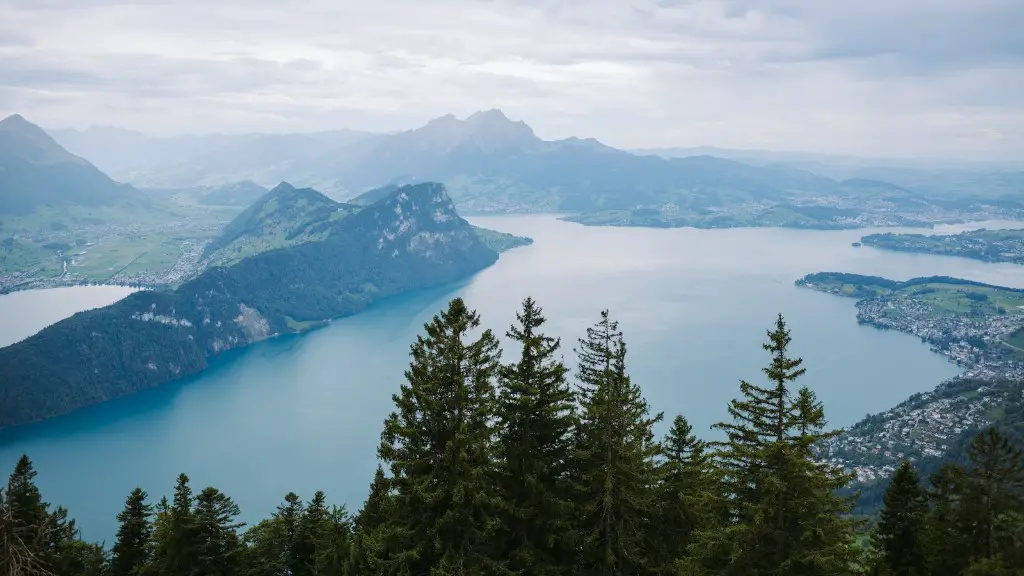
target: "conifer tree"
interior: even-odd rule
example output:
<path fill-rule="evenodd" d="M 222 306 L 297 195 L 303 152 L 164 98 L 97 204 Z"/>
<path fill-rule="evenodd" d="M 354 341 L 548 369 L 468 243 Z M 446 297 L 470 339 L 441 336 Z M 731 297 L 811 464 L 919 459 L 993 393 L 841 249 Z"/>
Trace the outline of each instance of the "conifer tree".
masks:
<path fill-rule="evenodd" d="M 500 556 L 507 559 L 510 572 L 541 576 L 564 573 L 571 564 L 573 519 L 567 484 L 567 465 L 571 450 L 571 433 L 575 421 L 573 393 L 565 379 L 567 369 L 557 356 L 560 340 L 544 335 L 540 330 L 546 322 L 541 309 L 531 298 L 525 298 L 521 312 L 517 313 L 517 324 L 508 329 L 507 336 L 521 348 L 518 362 L 502 366 L 499 372 L 498 436 L 495 446 L 498 468 L 497 487 L 502 499 L 502 539 Z"/>
<path fill-rule="evenodd" d="M 426 336 L 419 336 L 411 349 L 412 360 L 399 394 L 393 396 L 397 409 L 386 419 L 378 455 L 390 466 L 394 503 L 388 522 L 399 544 L 387 557 L 387 572 L 419 574 L 481 574 L 492 570 L 491 539 L 496 528 L 496 504 L 493 494 L 494 469 L 491 452 L 495 398 L 493 381 L 500 357 L 497 341 L 489 329 L 467 344 L 470 331 L 479 328 L 479 315 L 468 309 L 461 298 L 455 298 L 444 311 L 425 326 Z"/>
<path fill-rule="evenodd" d="M 309 549 L 312 544 L 303 538 L 307 536 L 301 532 L 301 525 L 304 513 L 304 507 L 300 497 L 292 491 L 286 494 L 283 504 L 278 506 L 277 515 L 282 525 L 284 541 L 283 546 L 285 556 L 283 562 L 288 574 L 292 576 L 305 576 L 311 563 L 312 553 Z"/>
<path fill-rule="evenodd" d="M 137 576 L 150 561 L 152 529 L 151 521 L 152 506 L 146 503 L 147 493 L 140 488 L 135 488 L 128 497 L 123 511 L 118 514 L 119 527 L 113 547 L 109 570 L 109 576 Z"/>
<path fill-rule="evenodd" d="M 195 521 L 192 509 L 193 499 L 188 476 L 180 473 L 177 481 L 170 507 L 166 509 L 161 520 L 163 524 L 156 552 L 156 556 L 160 565 L 161 576 L 192 576 L 197 564 L 197 542 Z"/>
<path fill-rule="evenodd" d="M 921 487 L 918 475 L 909 461 L 904 461 L 893 475 L 884 495 L 884 506 L 880 514 L 880 520 L 872 536 L 872 543 L 879 555 L 879 560 L 885 574 L 893 576 L 926 576 L 926 555 L 923 543 L 925 519 L 928 511 L 928 504 L 925 490 Z"/>
<path fill-rule="evenodd" d="M 663 415 L 649 416 L 649 408 L 638 386 L 632 383 L 626 371 L 626 346 L 618 327 L 605 309 L 598 324 L 588 329 L 577 350 L 579 365 L 577 374 L 581 407 L 573 466 L 575 503 L 580 541 L 576 573 L 600 575 L 639 574 L 649 570 L 653 554 L 651 549 L 653 508 L 656 502 L 657 474 L 655 463 L 657 444 L 653 439 L 652 427 Z"/>
<path fill-rule="evenodd" d="M 195 561 L 193 573 L 208 576 L 230 576 L 238 573 L 241 558 L 237 533 L 237 529 L 244 525 L 235 521 L 240 509 L 232 499 L 213 487 L 207 487 L 196 496 L 193 518 Z"/>
<path fill-rule="evenodd" d="M 1024 547 L 1024 542 L 1016 542 L 1023 534 L 1006 533 L 1005 526 L 1016 528 L 1015 523 L 1007 523 L 1004 519 L 1012 516 L 1024 514 L 1024 452 L 993 426 L 973 438 L 968 449 L 971 466 L 968 472 L 964 500 L 965 519 L 973 529 L 972 556 L 991 560 L 1004 554 L 1012 554 L 1015 548 Z"/>
<path fill-rule="evenodd" d="M 814 447 L 836 432 L 826 432 L 823 410 L 810 393 L 802 392 L 794 399 L 791 390 L 792 383 L 806 372 L 801 359 L 787 355 L 791 337 L 781 313 L 763 348 L 773 356 L 770 365 L 763 369 L 770 382 L 766 388 L 743 381 L 739 384 L 742 398 L 731 401 L 728 409 L 733 421 L 714 425 L 727 434 L 728 442 L 718 444 L 718 457 L 724 473 L 731 517 L 729 529 L 721 534 L 725 539 L 707 547 L 730 550 L 723 570 L 729 574 L 779 573 L 784 574 L 842 574 L 850 572 L 858 551 L 853 546 L 853 524 L 843 517 L 852 509 L 852 500 L 838 497 L 834 493 L 851 479 L 840 470 L 814 462 Z"/>
<path fill-rule="evenodd" d="M 380 573 L 382 563 L 389 555 L 389 541 L 396 530 L 396 523 L 392 517 L 392 497 L 390 493 L 390 486 L 382 468 L 378 466 L 371 487 L 370 493 L 363 507 L 354 519 L 353 547 L 349 564 L 349 573 L 355 575 Z"/>
<path fill-rule="evenodd" d="M 677 415 L 661 446 L 662 458 L 659 467 L 660 482 L 655 520 L 657 524 L 655 531 L 658 557 L 654 568 L 657 572 L 667 574 L 678 574 L 680 563 L 686 561 L 693 534 L 696 530 L 709 527 L 715 508 L 712 466 L 705 443 L 693 434 L 692 427 L 684 416 Z"/>
<path fill-rule="evenodd" d="M 930 574 L 962 574 L 967 565 L 970 555 L 971 530 L 965 525 L 961 512 L 961 507 L 966 479 L 966 471 L 961 465 L 946 463 L 930 477 L 931 489 L 927 492 L 932 506 L 925 520 L 924 542 Z"/>
<path fill-rule="evenodd" d="M 344 506 L 332 506 L 329 510 L 324 506 L 322 500 L 318 502 L 317 497 L 323 497 L 323 492 L 317 492 L 307 509 L 305 521 L 312 539 L 312 574 L 319 576 L 343 576 L 350 565 L 352 550 L 352 519 Z M 323 515 L 319 515 L 322 509 Z"/>
<path fill-rule="evenodd" d="M 49 519 L 48 504 L 42 500 L 41 494 L 35 483 L 37 473 L 31 461 L 26 455 L 22 455 L 16 464 L 8 482 L 6 493 L 6 502 L 14 530 L 19 533 L 25 546 L 42 559 L 52 529 Z"/>

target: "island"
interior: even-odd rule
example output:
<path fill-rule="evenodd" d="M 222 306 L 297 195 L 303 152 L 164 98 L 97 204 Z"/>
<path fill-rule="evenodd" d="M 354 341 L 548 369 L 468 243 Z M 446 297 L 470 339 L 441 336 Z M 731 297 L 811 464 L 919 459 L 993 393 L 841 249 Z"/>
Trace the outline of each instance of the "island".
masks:
<path fill-rule="evenodd" d="M 341 205 L 310 189 L 297 189 L 283 182 L 226 228 L 203 259 L 220 263 L 178 286 L 137 292 L 110 306 L 76 314 L 0 351 L 0 428 L 41 420 L 201 372 L 219 354 L 275 336 L 305 332 L 336 318 L 354 314 L 381 298 L 458 281 L 496 262 L 498 249 L 525 244 L 529 240 L 473 227 L 458 215 L 443 185 L 430 183 L 402 187 L 368 206 Z"/>
<path fill-rule="evenodd" d="M 856 300 L 858 323 L 893 330 L 915 335 L 965 370 L 962 374 L 938 385 L 933 391 L 914 395 L 900 405 L 879 414 L 870 415 L 827 443 L 821 458 L 845 467 L 856 475 L 859 489 L 870 495 L 860 503 L 866 509 L 879 506 L 885 479 L 907 458 L 926 472 L 934 471 L 943 459 L 958 456 L 968 437 L 984 425 L 999 420 L 1007 406 L 1021 404 L 1024 373 L 1024 290 L 941 276 L 898 281 L 879 277 L 831 272 L 804 275 L 795 285 Z"/>
<path fill-rule="evenodd" d="M 885 250 L 939 255 L 956 256 L 988 262 L 1004 262 L 1024 265 L 1024 229 L 1002 229 L 996 230 L 981 229 L 948 235 L 900 234 L 889 233 L 865 235 L 860 241 L 865 245 Z"/>

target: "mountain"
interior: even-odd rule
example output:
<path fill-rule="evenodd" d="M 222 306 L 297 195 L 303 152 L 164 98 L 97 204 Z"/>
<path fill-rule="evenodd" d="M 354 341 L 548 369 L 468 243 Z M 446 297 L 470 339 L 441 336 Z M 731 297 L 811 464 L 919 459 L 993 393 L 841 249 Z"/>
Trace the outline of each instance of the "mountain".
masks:
<path fill-rule="evenodd" d="M 268 189 L 249 180 L 241 181 L 208 188 L 202 191 L 198 198 L 200 204 L 216 206 L 249 206 L 259 198 L 268 192 Z"/>
<path fill-rule="evenodd" d="M 242 180 L 253 180 L 262 185 L 269 185 L 294 176 L 296 162 L 330 162 L 339 150 L 355 142 L 375 137 L 370 133 L 352 130 L 341 130 L 291 134 L 233 134 L 187 135 L 163 138 L 148 137 L 137 132 L 107 127 L 91 127 L 83 131 L 69 129 L 53 130 L 52 135 L 70 150 L 92 160 L 107 172 L 141 187 L 156 188 L 190 188 L 198 186 L 218 186 Z"/>
<path fill-rule="evenodd" d="M 227 265 L 243 258 L 267 251 L 325 238 L 331 231 L 334 223 L 357 211 L 357 206 L 339 203 L 310 188 L 297 189 L 287 182 L 283 182 L 261 197 L 227 225 L 219 236 L 206 246 L 203 256 L 216 265 Z"/>
<path fill-rule="evenodd" d="M 24 215 L 44 206 L 57 208 L 69 205 L 92 207 L 130 203 L 137 206 L 148 204 L 148 199 L 129 186 L 117 183 L 83 158 L 71 154 L 40 128 L 17 114 L 0 121 L 0 214 Z"/>
<path fill-rule="evenodd" d="M 133 183 L 161 184 L 187 182 L 191 185 L 248 178 L 261 183 L 283 180 L 315 188 L 332 197 L 365 204 L 391 187 L 421 181 L 443 182 L 462 213 L 578 212 L 573 220 L 584 224 L 605 225 L 719 227 L 727 226 L 786 226 L 828 228 L 905 225 L 928 226 L 934 222 L 968 217 L 978 219 L 1024 215 L 1024 204 L 1013 199 L 1021 193 L 1019 173 L 981 180 L 970 176 L 958 188 L 935 184 L 943 178 L 931 178 L 921 187 L 902 168 L 894 173 L 905 177 L 901 182 L 878 176 L 875 170 L 848 163 L 835 170 L 815 171 L 828 156 L 746 151 L 731 151 L 741 161 L 704 154 L 636 154 L 612 148 L 593 139 L 542 140 L 525 123 L 508 119 L 500 110 L 487 110 L 460 119 L 448 114 L 415 129 L 388 135 L 369 135 L 329 144 L 310 135 L 280 135 L 289 145 L 271 147 L 273 155 L 231 155 L 234 163 L 221 162 L 216 154 L 204 155 L 184 164 L 152 167 L 133 176 Z"/>
<path fill-rule="evenodd" d="M 386 198 L 332 223 L 325 238 L 267 252 L 243 259 L 230 267 L 214 267 L 171 291 L 140 291 L 110 306 L 77 314 L 0 351 L 0 428 L 48 418 L 197 373 L 207 367 L 211 358 L 225 351 L 281 334 L 300 332 L 337 317 L 354 314 L 376 300 L 406 291 L 445 284 L 465 277 L 492 264 L 498 257 L 459 215 L 441 184 L 422 184 L 400 188 Z"/>

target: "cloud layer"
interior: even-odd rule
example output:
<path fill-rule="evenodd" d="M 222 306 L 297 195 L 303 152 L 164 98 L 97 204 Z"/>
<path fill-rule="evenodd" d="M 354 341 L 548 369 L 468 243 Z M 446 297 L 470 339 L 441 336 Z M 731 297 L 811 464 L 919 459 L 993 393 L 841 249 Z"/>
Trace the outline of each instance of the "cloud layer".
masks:
<path fill-rule="evenodd" d="M 478 109 L 501 108 L 512 118 L 526 120 L 542 137 L 592 136 L 619 147 L 716 146 L 805 150 L 879 156 L 928 156 L 1018 159 L 1024 155 L 1024 4 L 1018 0 L 860 0 L 856 2 L 801 0 L 404 0 L 296 0 L 286 4 L 273 0 L 0 0 L 0 114 L 18 112 L 46 126 L 118 125 L 154 134 L 259 131 L 300 131 L 346 127 L 380 131 L 408 128 L 449 112 L 462 116 Z"/>

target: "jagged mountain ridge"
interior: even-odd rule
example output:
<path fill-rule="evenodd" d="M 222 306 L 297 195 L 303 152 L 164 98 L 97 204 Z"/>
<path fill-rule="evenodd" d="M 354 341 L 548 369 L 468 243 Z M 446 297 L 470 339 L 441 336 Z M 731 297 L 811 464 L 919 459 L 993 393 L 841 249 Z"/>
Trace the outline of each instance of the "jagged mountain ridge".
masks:
<path fill-rule="evenodd" d="M 279 334 L 301 332 L 333 318 L 356 313 L 375 300 L 409 290 L 441 285 L 463 278 L 495 262 L 497 255 L 458 214 L 441 184 L 405 186 L 386 198 L 332 224 L 332 231 L 322 240 L 274 250 L 246 258 L 230 267 L 214 267 L 172 291 L 140 291 L 110 306 L 77 314 L 0 351 L 0 428 L 40 420 L 187 376 L 205 369 L 214 355 Z"/>

